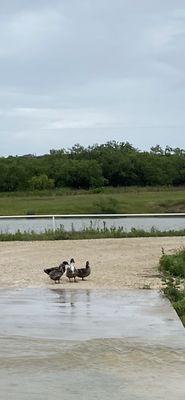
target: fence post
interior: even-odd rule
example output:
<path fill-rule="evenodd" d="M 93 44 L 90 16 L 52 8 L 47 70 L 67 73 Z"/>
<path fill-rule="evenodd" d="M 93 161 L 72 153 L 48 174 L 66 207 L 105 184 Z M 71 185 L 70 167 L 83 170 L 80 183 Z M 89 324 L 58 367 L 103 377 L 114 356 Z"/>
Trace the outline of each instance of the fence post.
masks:
<path fill-rule="evenodd" d="M 53 230 L 55 233 L 56 228 L 55 223 L 55 218 L 54 214 L 52 218 L 53 226 Z"/>

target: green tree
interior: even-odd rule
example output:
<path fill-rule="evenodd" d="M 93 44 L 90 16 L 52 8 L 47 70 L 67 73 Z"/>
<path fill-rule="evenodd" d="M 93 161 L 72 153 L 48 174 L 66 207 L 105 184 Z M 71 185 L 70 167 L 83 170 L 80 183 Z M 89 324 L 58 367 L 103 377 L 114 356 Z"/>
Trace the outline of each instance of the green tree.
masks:
<path fill-rule="evenodd" d="M 53 189 L 55 185 L 54 184 L 54 179 L 50 179 L 46 174 L 44 174 L 37 176 L 33 176 L 29 182 L 30 188 L 33 190 L 40 190 Z"/>

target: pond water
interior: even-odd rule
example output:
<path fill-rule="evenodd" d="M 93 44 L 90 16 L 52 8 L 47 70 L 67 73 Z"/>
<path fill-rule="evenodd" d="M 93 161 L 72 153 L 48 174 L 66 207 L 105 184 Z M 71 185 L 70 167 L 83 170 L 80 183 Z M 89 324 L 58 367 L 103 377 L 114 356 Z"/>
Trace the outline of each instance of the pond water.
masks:
<path fill-rule="evenodd" d="M 157 291 L 135 290 L 116 291 L 64 290 L 58 289 L 28 289 L 0 290 L 1 321 L 0 330 L 0 376 L 1 398 L 5 400 L 59 400 L 104 399 L 123 400 L 156 400 L 173 399 L 184 400 L 185 396 L 184 370 L 185 366 L 185 331 L 170 304 Z"/>
<path fill-rule="evenodd" d="M 96 217 L 80 217 L 76 218 L 72 217 L 62 218 L 57 218 L 53 221 L 52 217 L 50 218 L 20 218 L 22 219 L 14 218 L 7 218 L 0 219 L 0 232 L 6 232 L 15 233 L 18 229 L 22 232 L 27 231 L 43 232 L 48 229 L 59 228 L 62 226 L 67 231 L 80 231 L 86 228 L 98 229 L 109 228 L 122 228 L 126 231 L 130 231 L 132 228 L 141 229 L 149 231 L 153 228 L 163 231 L 174 230 L 178 230 L 185 229 L 185 216 L 179 217 L 108 217 L 102 217 Z"/>

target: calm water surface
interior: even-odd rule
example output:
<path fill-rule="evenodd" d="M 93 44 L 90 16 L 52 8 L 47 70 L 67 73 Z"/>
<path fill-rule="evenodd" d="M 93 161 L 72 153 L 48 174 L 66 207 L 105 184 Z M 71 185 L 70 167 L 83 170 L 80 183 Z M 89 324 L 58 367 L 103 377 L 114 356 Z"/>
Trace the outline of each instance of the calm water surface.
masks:
<path fill-rule="evenodd" d="M 51 290 L 45 289 L 16 289 L 12 290 L 0 290 L 1 321 L 0 330 L 0 377 L 1 399 L 6 400 L 48 400 L 52 399 L 73 400 L 87 399 L 144 400 L 175 399 L 184 400 L 185 396 L 184 370 L 185 366 L 185 331 L 175 313 L 167 301 L 155 291 L 106 291 L 102 292 L 86 290 L 67 291 L 60 289 Z"/>
<path fill-rule="evenodd" d="M 132 228 L 141 229 L 149 231 L 153 228 L 163 231 L 174 230 L 178 230 L 185 229 L 185 217 L 124 217 L 116 218 L 112 217 L 108 218 L 92 218 L 55 218 L 55 228 L 60 228 L 62 225 L 66 232 L 67 231 L 75 230 L 80 231 L 86 228 L 99 229 L 103 229 L 106 225 L 106 228 L 122 228 L 126 231 L 130 231 Z M 52 218 L 39 218 L 35 219 L 29 218 L 20 219 L 15 219 L 0 219 L 0 232 L 6 232 L 15 233 L 18 229 L 22 232 L 27 231 L 43 232 L 46 230 L 53 229 L 53 223 Z"/>

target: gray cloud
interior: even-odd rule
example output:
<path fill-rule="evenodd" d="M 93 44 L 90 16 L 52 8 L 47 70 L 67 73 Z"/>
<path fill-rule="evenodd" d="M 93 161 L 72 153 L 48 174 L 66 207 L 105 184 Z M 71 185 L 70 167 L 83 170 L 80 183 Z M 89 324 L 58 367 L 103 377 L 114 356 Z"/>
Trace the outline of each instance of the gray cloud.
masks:
<path fill-rule="evenodd" d="M 147 148 L 156 143 L 185 147 L 183 133 L 185 122 L 183 107 L 185 100 L 184 46 L 185 38 L 185 6 L 183 0 L 166 0 L 162 1 L 144 0 L 137 2 L 133 0 L 116 0 L 108 2 L 104 0 L 66 0 L 8 1 L 0 1 L 1 10 L 0 21 L 0 112 L 1 130 L 0 135 L 2 155 L 46 152 L 51 148 L 69 147 L 78 142 L 86 145 L 113 139 L 129 141 L 141 148 Z"/>

